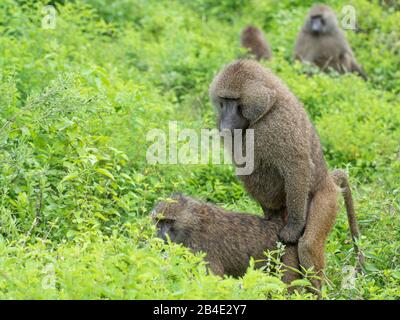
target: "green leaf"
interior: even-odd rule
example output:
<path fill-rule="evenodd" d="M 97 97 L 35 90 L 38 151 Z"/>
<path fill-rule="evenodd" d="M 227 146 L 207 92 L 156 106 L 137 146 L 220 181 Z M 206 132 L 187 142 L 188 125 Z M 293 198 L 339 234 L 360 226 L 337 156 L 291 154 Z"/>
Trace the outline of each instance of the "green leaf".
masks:
<path fill-rule="evenodd" d="M 63 183 L 67 181 L 75 179 L 79 177 L 79 174 L 75 172 L 74 172 L 72 173 L 71 173 L 66 176 L 62 179 L 60 183 Z"/>
<path fill-rule="evenodd" d="M 94 215 L 99 218 L 103 220 L 104 221 L 109 221 L 109 219 L 105 217 L 105 216 L 98 212 L 97 211 Z"/>
<path fill-rule="evenodd" d="M 114 181 L 115 181 L 115 179 L 113 175 L 106 169 L 102 168 L 97 168 L 96 171 L 101 174 L 109 178 Z"/>

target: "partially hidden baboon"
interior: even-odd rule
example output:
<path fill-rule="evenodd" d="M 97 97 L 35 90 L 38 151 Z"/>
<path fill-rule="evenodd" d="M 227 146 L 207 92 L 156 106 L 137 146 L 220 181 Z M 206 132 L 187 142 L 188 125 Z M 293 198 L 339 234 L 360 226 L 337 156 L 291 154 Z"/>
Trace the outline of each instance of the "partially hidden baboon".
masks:
<path fill-rule="evenodd" d="M 241 39 L 241 46 L 247 49 L 250 54 L 254 55 L 257 60 L 263 59 L 267 60 L 272 58 L 272 52 L 270 46 L 267 41 L 262 31 L 258 28 L 251 25 L 242 30 L 240 41 Z"/>
<path fill-rule="evenodd" d="M 322 70 L 325 71 L 331 68 L 341 73 L 352 72 L 359 74 L 362 78 L 367 79 L 366 74 L 357 62 L 352 50 L 346 39 L 344 32 L 339 26 L 338 20 L 332 9 L 326 5 L 314 5 L 309 12 L 304 25 L 298 35 L 295 48 L 294 58 L 302 61 L 306 61 L 316 65 Z"/>
<path fill-rule="evenodd" d="M 238 60 L 224 67 L 215 77 L 210 87 L 210 98 L 217 111 L 219 130 L 234 134 L 234 129 L 254 129 L 254 169 L 251 174 L 239 176 L 250 195 L 261 204 L 267 218 L 281 213 L 283 209 L 287 210 L 287 224 L 280 232 L 279 237 L 286 244 L 298 243 L 299 258 L 301 266 L 307 269 L 313 267 L 320 277 L 324 266 L 324 247 L 327 236 L 333 226 L 337 212 L 339 187 L 335 182 L 335 178 L 328 171 L 319 138 L 302 105 L 281 80 L 269 70 L 252 60 Z M 354 210 L 347 213 L 351 218 L 351 231 L 354 238 L 358 237 Z M 347 182 L 347 177 L 337 174 L 337 180 L 342 185 Z M 312 285 L 320 290 L 321 282 L 315 278 Z M 242 146 L 245 150 L 246 143 L 244 134 Z"/>
<path fill-rule="evenodd" d="M 167 240 L 167 234 L 172 242 L 181 244 L 197 252 L 201 251 L 207 254 L 205 258 L 209 268 L 215 275 L 230 275 L 236 277 L 243 276 L 248 268 L 250 256 L 257 260 L 266 260 L 264 251 L 277 249 L 278 233 L 284 224 L 280 217 L 270 220 L 257 216 L 243 213 L 229 212 L 209 203 L 205 203 L 181 194 L 174 194 L 168 199 L 157 204 L 150 215 L 157 224 L 157 233 L 160 238 Z M 299 264 L 296 245 L 287 245 L 281 262 L 290 268 L 286 269 L 282 280 L 287 283 L 299 278 Z M 256 263 L 256 267 L 260 267 L 266 263 L 261 261 Z"/>

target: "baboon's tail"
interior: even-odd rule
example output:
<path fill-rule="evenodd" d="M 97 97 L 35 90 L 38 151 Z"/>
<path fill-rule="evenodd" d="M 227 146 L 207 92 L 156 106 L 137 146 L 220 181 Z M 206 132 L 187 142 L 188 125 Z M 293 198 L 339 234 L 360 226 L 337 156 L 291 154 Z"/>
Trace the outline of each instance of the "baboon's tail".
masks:
<path fill-rule="evenodd" d="M 365 258 L 361 251 L 360 251 L 356 241 L 359 237 L 360 233 L 359 232 L 354 206 L 353 199 L 351 191 L 349 184 L 348 177 L 345 171 L 341 170 L 334 170 L 331 174 L 335 182 L 341 189 L 343 196 L 347 214 L 350 229 L 352 238 L 354 243 L 354 247 L 355 251 L 358 256 L 360 267 L 364 265 Z"/>

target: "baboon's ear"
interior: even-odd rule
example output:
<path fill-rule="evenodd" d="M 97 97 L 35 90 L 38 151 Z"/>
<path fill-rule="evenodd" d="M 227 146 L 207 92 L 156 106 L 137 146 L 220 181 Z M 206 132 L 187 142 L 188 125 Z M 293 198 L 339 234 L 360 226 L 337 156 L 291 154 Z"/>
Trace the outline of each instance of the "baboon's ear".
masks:
<path fill-rule="evenodd" d="M 251 81 L 245 85 L 245 88 L 242 101 L 243 105 L 242 109 L 243 115 L 246 119 L 250 120 L 250 126 L 256 122 L 260 119 L 270 110 L 272 106 L 276 103 L 277 97 L 276 91 L 265 86 L 258 81 Z"/>
<path fill-rule="evenodd" d="M 175 192 L 168 198 L 170 203 L 174 203 L 178 202 L 181 203 L 185 203 L 187 202 L 187 198 L 180 192 Z"/>
<path fill-rule="evenodd" d="M 188 201 L 187 197 L 183 194 L 181 193 L 179 193 L 178 196 L 179 202 L 183 204 L 186 204 Z"/>
<path fill-rule="evenodd" d="M 202 225 L 204 225 L 210 222 L 210 219 L 211 217 L 207 209 L 208 208 L 201 208 L 198 212 L 198 217 L 200 218 L 201 224 Z"/>

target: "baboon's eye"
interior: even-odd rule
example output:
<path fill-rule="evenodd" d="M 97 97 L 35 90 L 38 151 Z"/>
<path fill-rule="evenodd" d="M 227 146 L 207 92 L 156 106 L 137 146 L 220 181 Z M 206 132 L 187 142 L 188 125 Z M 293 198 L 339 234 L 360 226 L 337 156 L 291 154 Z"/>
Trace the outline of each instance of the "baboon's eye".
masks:
<path fill-rule="evenodd" d="M 172 225 L 174 221 L 175 220 L 169 219 L 161 219 L 163 220 L 159 220 L 159 222 L 165 225 Z"/>

